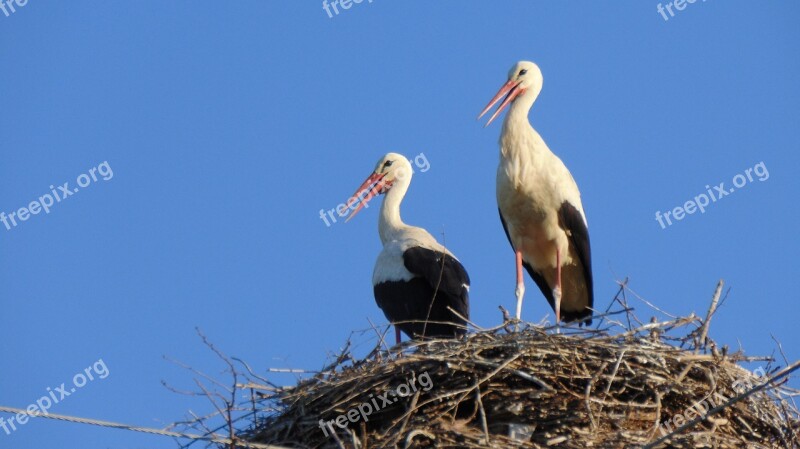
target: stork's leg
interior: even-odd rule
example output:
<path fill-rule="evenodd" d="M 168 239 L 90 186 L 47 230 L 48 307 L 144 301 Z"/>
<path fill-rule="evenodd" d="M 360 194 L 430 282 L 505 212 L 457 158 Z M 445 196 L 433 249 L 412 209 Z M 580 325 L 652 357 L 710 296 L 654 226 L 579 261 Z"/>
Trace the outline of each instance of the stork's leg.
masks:
<path fill-rule="evenodd" d="M 561 318 L 560 320 L 561 302 L 562 297 L 561 278 L 561 269 L 560 252 L 557 248 L 556 252 L 557 272 L 556 286 L 553 290 L 554 303 L 555 307 L 556 319 L 556 325 L 560 324 Z"/>
<path fill-rule="evenodd" d="M 515 316 L 517 320 L 521 320 L 521 311 L 523 298 L 525 290 L 524 284 L 522 256 L 521 251 L 517 250 L 515 253 L 516 257 L 516 270 L 517 274 L 516 297 L 517 301 L 516 306 L 516 314 Z"/>
<path fill-rule="evenodd" d="M 398 346 L 401 342 L 401 331 L 399 327 L 395 326 L 396 336 L 396 344 L 398 344 Z"/>

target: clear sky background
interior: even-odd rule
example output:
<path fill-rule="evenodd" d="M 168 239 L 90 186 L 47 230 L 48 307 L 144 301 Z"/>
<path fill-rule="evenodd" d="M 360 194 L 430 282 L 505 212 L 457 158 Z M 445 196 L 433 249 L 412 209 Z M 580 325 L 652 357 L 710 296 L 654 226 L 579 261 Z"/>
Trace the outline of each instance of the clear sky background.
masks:
<path fill-rule="evenodd" d="M 67 181 L 73 190 L 80 175 L 105 162 L 113 172 L 9 230 L 0 225 L 0 405 L 25 407 L 102 358 L 110 375 L 90 382 L 50 411 L 155 427 L 212 410 L 206 400 L 176 395 L 160 383 L 190 388 L 192 375 L 162 358 L 166 355 L 222 378 L 223 367 L 194 334 L 197 326 L 226 353 L 242 358 L 262 373 L 269 367 L 320 369 L 353 331 L 386 321 L 372 296 L 371 274 L 378 251 L 377 207 L 366 209 L 354 221 L 326 226 L 319 214 L 350 196 L 384 153 L 424 154 L 431 168 L 415 175 L 401 213 L 406 222 L 427 228 L 459 257 L 471 275 L 472 320 L 484 327 L 499 324 L 498 305 L 514 306 L 514 260 L 497 215 L 494 189 L 500 122 L 485 129 L 474 118 L 506 79 L 508 69 L 521 58 L 539 63 L 545 86 L 531 113 L 532 124 L 571 170 L 581 190 L 591 235 L 597 308 L 607 307 L 624 276 L 637 293 L 674 314 L 705 313 L 718 278 L 725 278 L 731 294 L 713 322 L 711 335 L 719 342 L 755 354 L 773 354 L 777 337 L 791 359 L 799 359 L 797 198 L 800 139 L 800 3 L 787 1 L 697 1 L 665 22 L 654 0 L 603 2 L 497 2 L 364 0 L 330 19 L 318 1 L 172 1 L 103 2 L 30 0 L 7 17 L 0 11 L 0 210 L 9 215 Z M 0 447 L 173 448 L 171 439 L 36 419 L 7 435 L 0 429 Z M 730 189 L 734 177 L 762 162 L 769 173 L 663 230 L 655 218 L 723 182 Z M 537 322 L 552 313 L 530 278 L 522 318 Z M 373 345 L 373 335 L 355 335 L 360 352 Z M 294 377 L 271 375 L 280 384 L 294 384 Z M 633 303 L 645 319 L 653 314 L 640 303 Z"/>

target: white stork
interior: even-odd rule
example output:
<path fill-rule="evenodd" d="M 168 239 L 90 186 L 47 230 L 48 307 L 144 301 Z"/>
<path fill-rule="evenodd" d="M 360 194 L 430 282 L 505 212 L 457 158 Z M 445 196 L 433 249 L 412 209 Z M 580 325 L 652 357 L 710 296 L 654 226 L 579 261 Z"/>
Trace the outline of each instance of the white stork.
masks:
<path fill-rule="evenodd" d="M 388 152 L 378 163 L 375 169 L 347 203 L 350 208 L 358 201 L 357 206 L 347 220 L 351 220 L 377 193 L 386 195 L 381 207 L 378 230 L 383 247 L 374 267 L 373 282 L 375 300 L 389 321 L 395 325 L 397 343 L 400 343 L 400 330 L 411 338 L 430 337 L 458 337 L 466 332 L 465 319 L 469 318 L 469 277 L 461 263 L 425 229 L 404 224 L 400 216 L 400 205 L 409 187 L 413 171 L 410 163 L 403 155 Z"/>
<path fill-rule="evenodd" d="M 553 153 L 528 121 L 528 114 L 543 86 L 543 78 L 539 67 L 532 62 L 520 61 L 509 71 L 508 80 L 480 114 L 479 119 L 505 95 L 505 99 L 487 122 L 486 127 L 510 104 L 509 110 L 504 120 L 499 142 L 500 160 L 497 172 L 496 193 L 501 221 L 516 256 L 516 318 L 520 319 L 524 291 L 523 266 L 536 283 L 554 310 L 557 324 L 561 321 L 581 321 L 590 325 L 593 303 L 593 286 L 588 228 L 577 184 L 563 162 Z"/>

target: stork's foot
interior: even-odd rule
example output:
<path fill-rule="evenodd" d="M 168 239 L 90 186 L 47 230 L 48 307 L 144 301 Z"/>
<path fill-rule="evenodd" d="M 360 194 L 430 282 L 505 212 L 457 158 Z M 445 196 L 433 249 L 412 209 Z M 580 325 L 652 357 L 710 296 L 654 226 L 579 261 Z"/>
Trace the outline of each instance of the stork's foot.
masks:
<path fill-rule="evenodd" d="M 504 328 L 506 332 L 511 333 L 516 333 L 520 332 L 521 328 L 522 321 L 512 317 L 512 318 L 504 323 Z"/>

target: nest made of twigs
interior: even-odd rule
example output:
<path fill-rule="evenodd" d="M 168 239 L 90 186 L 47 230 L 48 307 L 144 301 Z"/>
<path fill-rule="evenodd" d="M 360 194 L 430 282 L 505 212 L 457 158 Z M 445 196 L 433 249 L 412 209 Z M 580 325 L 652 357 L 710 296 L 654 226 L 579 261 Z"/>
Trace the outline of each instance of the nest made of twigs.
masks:
<path fill-rule="evenodd" d="M 776 381 L 755 392 L 750 391 L 769 380 L 770 373 L 759 370 L 760 377 L 736 364 L 743 358 L 680 348 L 666 343 L 663 331 L 695 320 L 688 318 L 672 322 L 654 323 L 613 335 L 603 331 L 570 329 L 556 334 L 552 328 L 529 326 L 517 332 L 507 326 L 468 335 L 461 340 L 435 340 L 410 343 L 390 351 L 376 351 L 364 360 L 343 362 L 291 388 L 278 392 L 270 399 L 278 411 L 259 421 L 246 437 L 249 441 L 299 448 L 405 448 L 554 447 L 569 448 L 604 447 L 749 448 L 798 447 L 798 410 L 791 404 L 788 389 Z M 679 427 L 710 412 L 714 412 L 683 431 Z"/>

